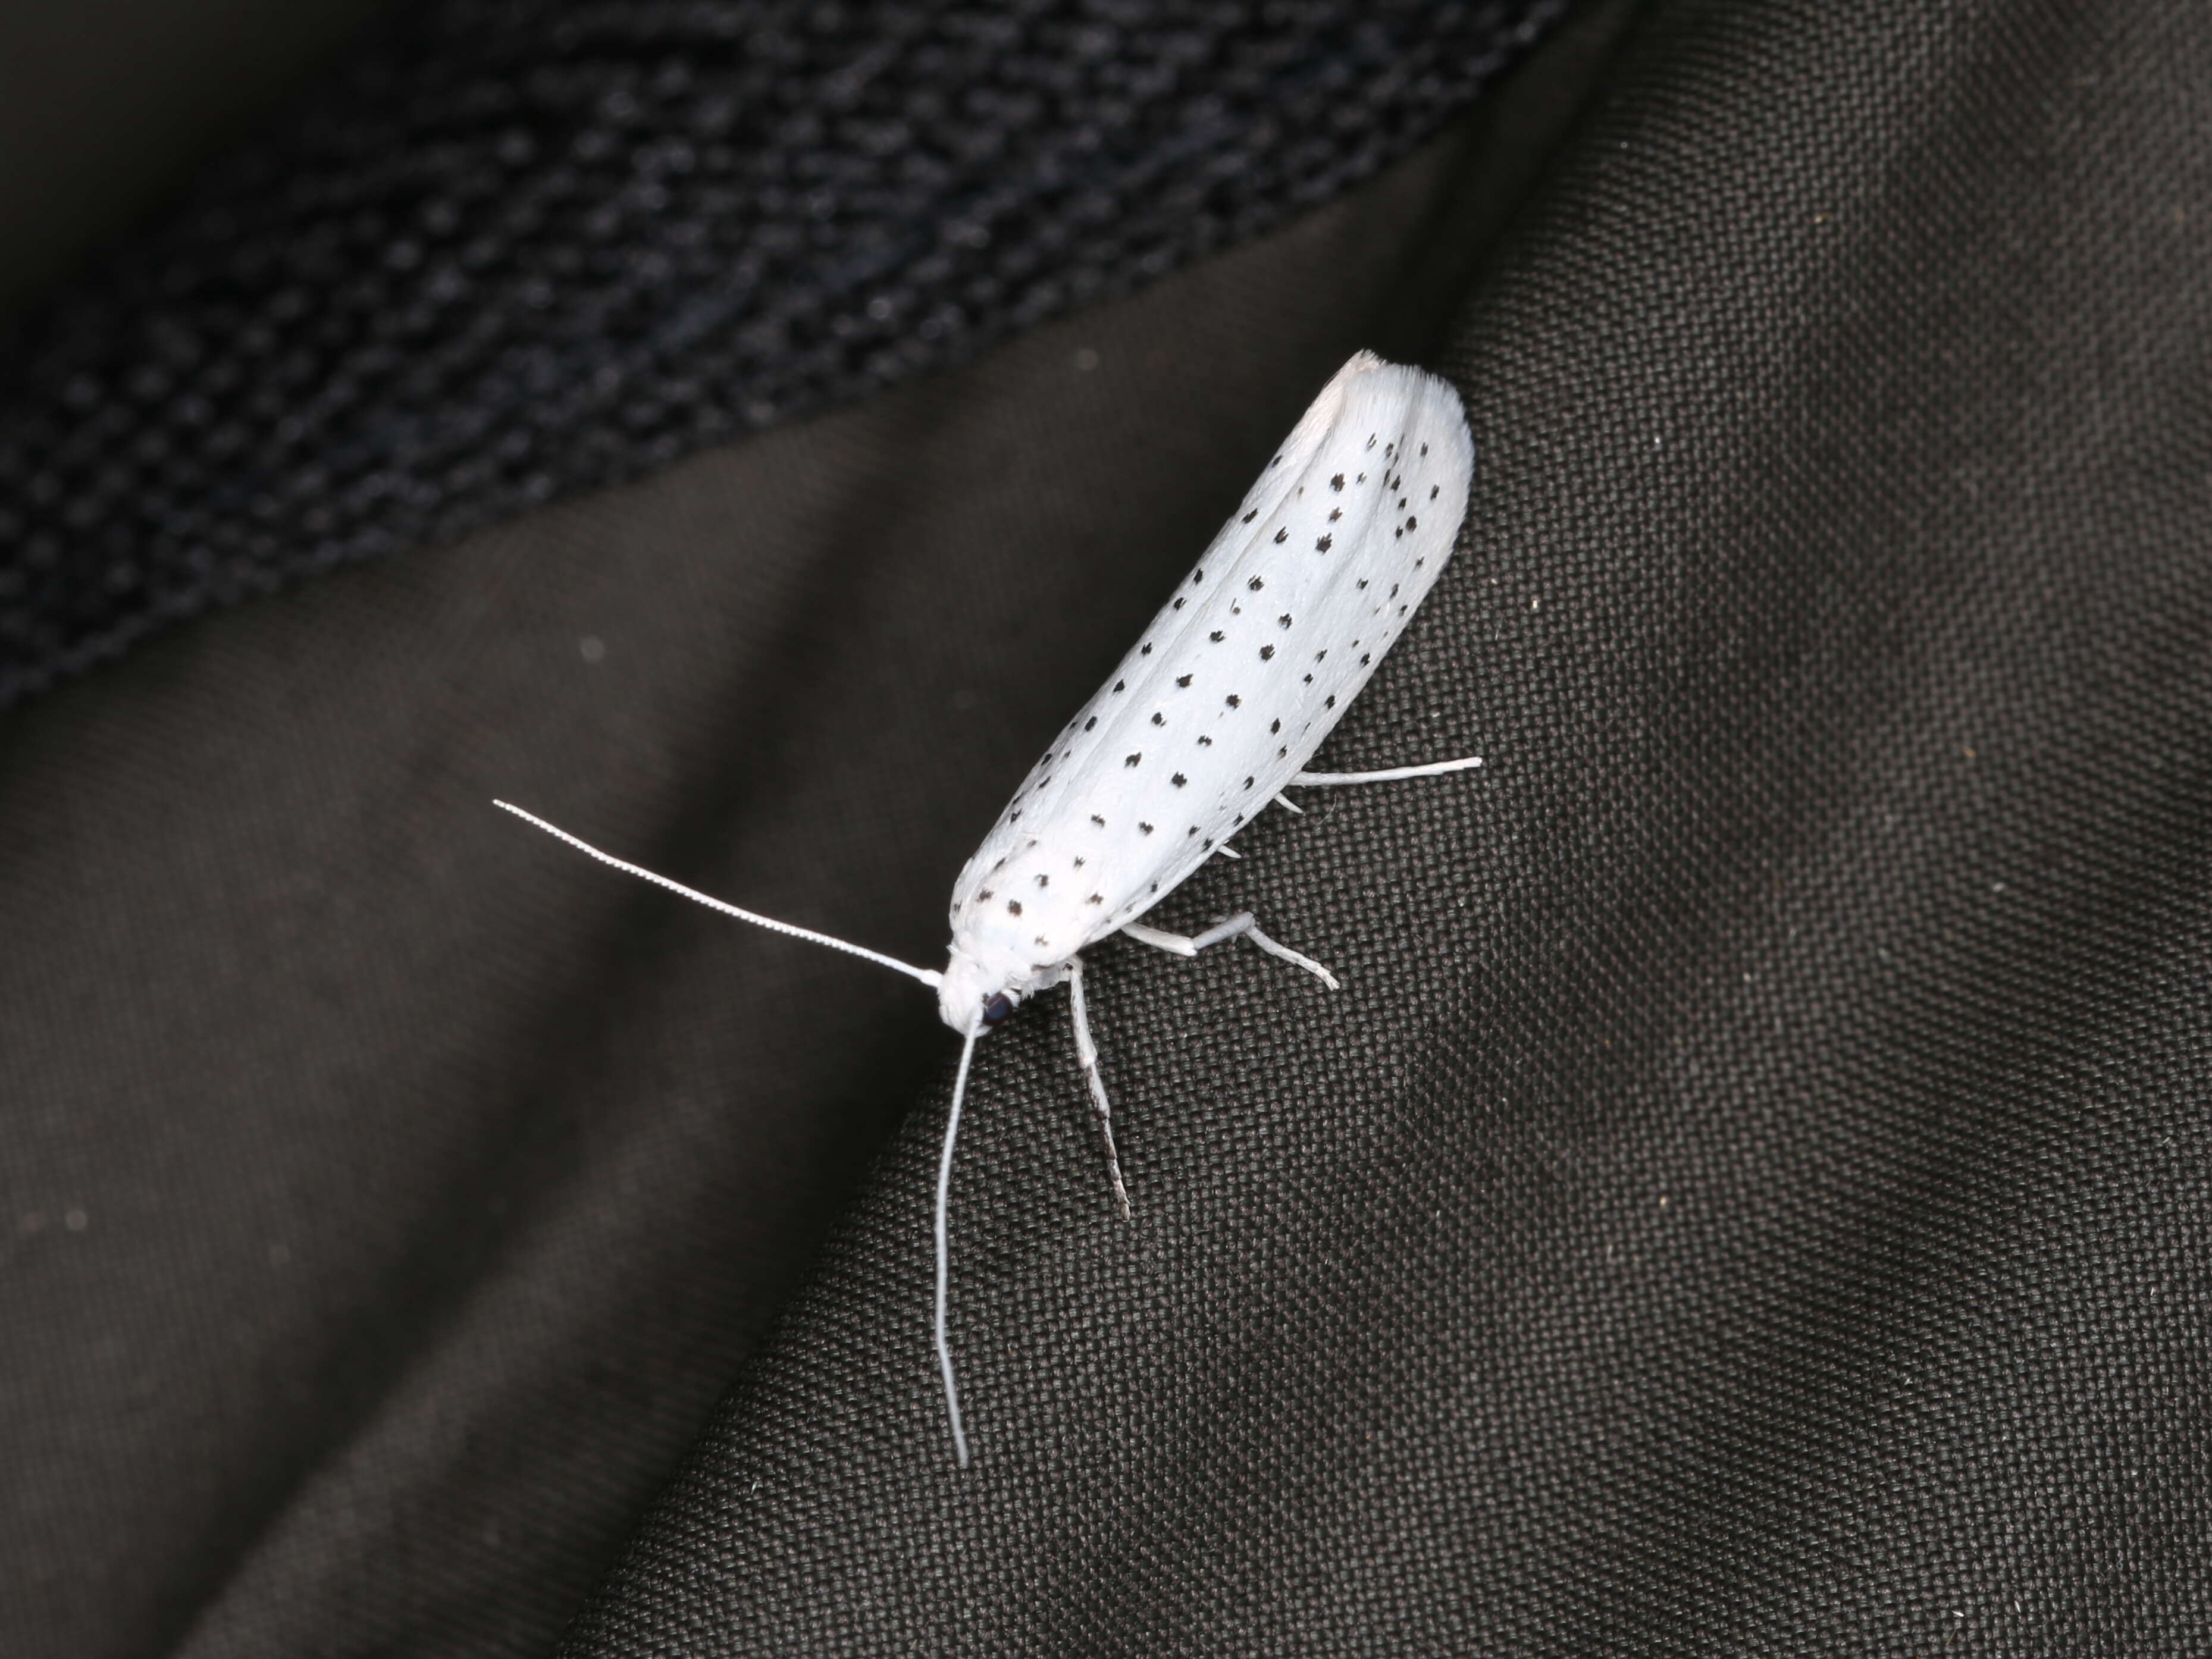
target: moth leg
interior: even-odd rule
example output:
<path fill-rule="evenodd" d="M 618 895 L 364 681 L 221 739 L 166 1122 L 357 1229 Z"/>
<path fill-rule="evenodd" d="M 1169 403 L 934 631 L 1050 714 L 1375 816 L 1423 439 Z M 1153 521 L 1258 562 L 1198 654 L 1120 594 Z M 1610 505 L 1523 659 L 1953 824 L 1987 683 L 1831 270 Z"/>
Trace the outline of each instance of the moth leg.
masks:
<path fill-rule="evenodd" d="M 1126 924 L 1121 931 L 1139 941 L 1179 956 L 1194 957 L 1200 951 L 1241 936 L 1249 938 L 1261 951 L 1304 969 L 1322 980 L 1332 991 L 1342 988 L 1340 982 L 1326 966 L 1271 939 L 1258 929 L 1255 916 L 1248 911 L 1224 919 L 1194 938 L 1176 934 L 1136 923 Z"/>
<path fill-rule="evenodd" d="M 1340 982 L 1325 965 L 1266 936 L 1255 926 L 1248 928 L 1247 933 L 1252 942 L 1265 952 L 1300 967 L 1315 975 L 1332 991 L 1341 989 Z"/>
<path fill-rule="evenodd" d="M 1304 815 L 1304 809 L 1300 808 L 1285 795 L 1279 792 L 1273 797 L 1272 804 L 1281 807 L 1293 815 Z M 1293 779 L 1293 783 L 1298 780 Z"/>
<path fill-rule="evenodd" d="M 1067 963 L 1071 1012 L 1077 1056 L 1096 1110 L 1104 1144 L 1114 1194 L 1124 1220 L 1133 1219 L 1133 1210 L 1123 1182 L 1111 1125 L 1111 1108 L 1098 1068 L 1098 1054 L 1090 1030 L 1084 991 L 1083 966 L 1079 957 L 1072 957 Z"/>
<path fill-rule="evenodd" d="M 1290 786 L 1305 787 L 1347 785 L 1387 781 L 1439 775 L 1480 767 L 1484 763 L 1480 756 L 1437 763 L 1360 773 L 1331 774 L 1301 772 L 1290 779 Z"/>

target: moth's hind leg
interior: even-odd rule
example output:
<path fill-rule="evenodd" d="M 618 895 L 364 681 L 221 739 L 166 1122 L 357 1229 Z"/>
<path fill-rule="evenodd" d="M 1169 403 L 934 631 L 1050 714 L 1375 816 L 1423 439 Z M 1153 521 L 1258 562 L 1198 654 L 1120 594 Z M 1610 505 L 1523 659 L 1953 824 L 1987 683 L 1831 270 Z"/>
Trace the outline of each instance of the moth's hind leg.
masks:
<path fill-rule="evenodd" d="M 1071 1014 L 1078 1060 L 1095 1107 L 1106 1151 L 1109 1176 L 1117 1204 L 1125 1220 L 1133 1219 L 1133 1212 L 1121 1175 L 1111 1125 L 1111 1108 L 1098 1068 L 1098 1055 L 1088 1024 L 1080 957 L 1071 957 L 1067 964 Z"/>
<path fill-rule="evenodd" d="M 1337 774 L 1300 772 L 1289 780 L 1290 787 L 1338 786 L 1380 782 L 1441 775 L 1480 767 L 1483 763 L 1481 757 L 1469 757 L 1454 760 L 1359 773 Z"/>
<path fill-rule="evenodd" d="M 1255 916 L 1247 911 L 1222 920 L 1195 937 L 1179 935 L 1136 923 L 1126 924 L 1121 931 L 1139 941 L 1179 956 L 1194 957 L 1200 951 L 1238 937 L 1247 937 L 1263 951 L 1302 968 L 1318 977 L 1331 990 L 1341 989 L 1340 983 L 1326 966 L 1271 939 L 1257 928 Z"/>

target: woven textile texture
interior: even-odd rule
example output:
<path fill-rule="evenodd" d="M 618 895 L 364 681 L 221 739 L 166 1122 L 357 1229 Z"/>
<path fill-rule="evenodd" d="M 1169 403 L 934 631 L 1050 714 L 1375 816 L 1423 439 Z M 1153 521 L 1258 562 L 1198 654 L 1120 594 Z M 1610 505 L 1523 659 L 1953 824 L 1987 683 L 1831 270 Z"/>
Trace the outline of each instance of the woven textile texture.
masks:
<path fill-rule="evenodd" d="M 1098 683 L 1318 386 L 1356 346 L 1426 356 L 1480 257 L 1601 70 L 1611 22 L 1593 12 L 1559 31 L 1442 140 L 1290 227 L 910 386 L 708 451 L 653 477 L 198 620 L 0 721 L 0 1650 L 11 1659 L 544 1654 L 612 1562 L 798 1279 L 886 1132 L 925 1092 L 945 1052 L 930 999 L 907 981 L 722 921 L 595 869 L 491 809 L 495 795 L 526 803 L 696 884 L 921 959 L 942 949 L 949 884 L 1048 731 Z"/>
<path fill-rule="evenodd" d="M 47 1656 L 1275 1655 L 2135 1659 L 2212 1653 L 2212 35 L 2197 0 L 1963 0 L 1878 9 L 1783 0 L 1644 0 L 1615 42 L 1579 9 L 1432 143 L 1280 228 L 887 390 L 177 629 L 0 720 L 0 1651 Z M 1319 758 L 1346 769 L 1480 751 L 1477 774 L 1324 794 L 1257 823 L 1158 918 L 1179 927 L 1239 908 L 1344 977 L 1340 994 L 1240 945 L 1183 962 L 1123 940 L 1095 951 L 1089 994 L 1137 1218 L 1117 1218 L 1057 992 L 980 1047 L 953 1189 L 953 1327 L 975 1464 L 954 1470 L 930 1346 L 928 1216 L 954 1046 L 917 987 L 623 881 L 493 811 L 501 795 L 702 889 L 920 961 L 942 950 L 951 879 L 1043 744 L 1123 652 L 1326 376 L 1359 344 L 1437 366 L 1465 392 L 1481 462 L 1455 562 Z M 276 357 L 253 371 L 270 408 L 307 406 Z M 405 543 L 424 522 L 393 499 L 364 517 Z"/>
<path fill-rule="evenodd" d="M 815 0 L 434 0 L 207 182 L 165 228 L 129 241 L 101 275 L 27 324 L 0 368 L 0 708 L 178 619 L 336 566 L 463 531 L 579 489 L 636 476 L 709 443 L 934 369 L 1043 319 L 1115 295 L 1322 203 L 1433 135 L 1565 9 L 1565 0 L 1301 0 L 1299 4 L 817 3 Z"/>
<path fill-rule="evenodd" d="M 1347 769 L 1480 750 L 1479 776 L 1330 797 L 1267 822 L 1170 906 L 1175 924 L 1241 907 L 1344 976 L 1340 997 L 1251 952 L 1173 963 L 1137 945 L 1099 950 L 1091 995 L 1138 1221 L 1118 1224 L 1101 1177 L 1061 1006 L 1036 1005 L 979 1050 L 955 1192 L 956 1332 L 976 1468 L 954 1474 L 929 1366 L 927 1216 L 944 1096 L 915 1114 L 788 1318 L 662 1502 L 568 1651 L 596 1658 L 750 1653 L 2124 1656 L 2212 1652 L 2212 1355 L 2207 1342 L 2212 991 L 2212 33 L 2199 7 L 1982 1 L 1892 10 L 1731 3 L 1656 5 L 1512 249 L 1473 289 L 1443 362 L 1466 392 L 1484 464 L 1463 553 L 1324 757 Z"/>

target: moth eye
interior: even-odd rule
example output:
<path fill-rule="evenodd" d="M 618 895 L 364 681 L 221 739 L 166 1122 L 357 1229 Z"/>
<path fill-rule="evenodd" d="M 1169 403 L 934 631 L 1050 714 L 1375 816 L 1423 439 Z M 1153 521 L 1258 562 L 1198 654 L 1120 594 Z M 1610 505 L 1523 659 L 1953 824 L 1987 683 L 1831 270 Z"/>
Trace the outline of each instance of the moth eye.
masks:
<path fill-rule="evenodd" d="M 994 1028 L 1005 1023 L 1015 1011 L 1016 1004 L 1013 999 L 1003 992 L 993 994 L 985 1002 L 981 1018 L 985 1026 Z"/>

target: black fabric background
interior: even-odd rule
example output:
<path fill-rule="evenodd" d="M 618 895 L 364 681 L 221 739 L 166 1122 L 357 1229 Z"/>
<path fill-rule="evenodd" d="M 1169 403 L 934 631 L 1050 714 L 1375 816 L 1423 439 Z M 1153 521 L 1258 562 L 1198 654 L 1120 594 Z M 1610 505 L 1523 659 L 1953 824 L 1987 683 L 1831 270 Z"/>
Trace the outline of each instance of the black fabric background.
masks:
<path fill-rule="evenodd" d="M 570 1651 L 592 1655 L 781 1652 L 2131 1654 L 2203 1651 L 2210 1643 L 2206 1335 L 2208 693 L 2212 693 L 2207 240 L 2212 39 L 2197 9 L 1984 3 L 1923 9 L 1659 6 L 1510 250 L 1473 286 L 1441 360 L 1465 390 L 1485 465 L 1462 556 L 1329 749 L 1348 768 L 1480 748 L 1480 779 L 1344 795 L 1246 837 L 1247 858 L 1177 894 L 1177 919 L 1248 905 L 1346 979 L 1333 999 L 1249 954 L 1168 964 L 1139 948 L 1099 950 L 1094 994 L 1139 1220 L 1118 1227 L 1097 1176 L 1060 1011 L 1039 1006 L 980 1051 L 957 1194 L 960 1346 L 978 1467 L 955 1476 L 926 1376 L 924 1215 L 939 1114 L 918 1110 L 788 1318 L 662 1502 Z"/>
<path fill-rule="evenodd" d="M 942 377 L 477 537 L 188 629 L 0 727 L 0 1051 L 8 1054 L 2 1618 L 24 1652 L 540 1652 L 611 1560 L 568 1653 L 2130 1654 L 2208 1653 L 2208 832 L 2212 798 L 2212 38 L 2196 8 L 1973 1 L 1900 13 L 1656 2 L 1609 61 L 1596 34 L 1560 38 L 1463 132 L 1325 214 Z M 1460 558 L 1323 756 L 1348 768 L 1478 749 L 1476 775 L 1328 796 L 1259 824 L 1166 908 L 1171 925 L 1242 905 L 1346 978 L 1334 998 L 1255 953 L 1097 950 L 1092 1001 L 1138 1219 L 1115 1218 L 1056 994 L 981 1048 L 955 1192 L 955 1328 L 977 1463 L 953 1471 L 928 1346 L 927 1209 L 950 1047 L 915 988 L 680 908 L 479 810 L 499 792 L 678 877 L 920 960 L 940 946 L 949 877 L 1041 744 L 1111 660 L 1329 368 L 1355 343 L 1428 356 L 1466 392 L 1482 471 Z"/>
<path fill-rule="evenodd" d="M 1565 0 L 1301 0 L 1193 7 L 1060 0 L 422 0 L 398 9 L 264 131 L 207 169 L 167 217 L 128 238 L 0 342 L 0 711 L 13 708 L 188 617 L 654 471 L 697 450 L 966 361 L 988 344 L 1285 225 L 1437 136 L 1566 11 Z"/>
<path fill-rule="evenodd" d="M 1610 37 L 1601 16 L 1438 145 L 1330 210 L 942 379 L 704 456 L 651 480 L 198 623 L 0 725 L 0 1034 L 9 1071 L 1 1256 L 0 1651 L 58 1654 L 545 1653 L 705 1422 L 878 1143 L 937 1073 L 947 1036 L 915 987 L 656 902 L 491 810 L 494 794 L 527 802 L 689 878 L 921 959 L 941 951 L 950 879 L 1042 740 L 1121 653 L 1322 380 L 1362 341 L 1412 357 L 1430 353 L 1482 248 L 1572 115 Z"/>

